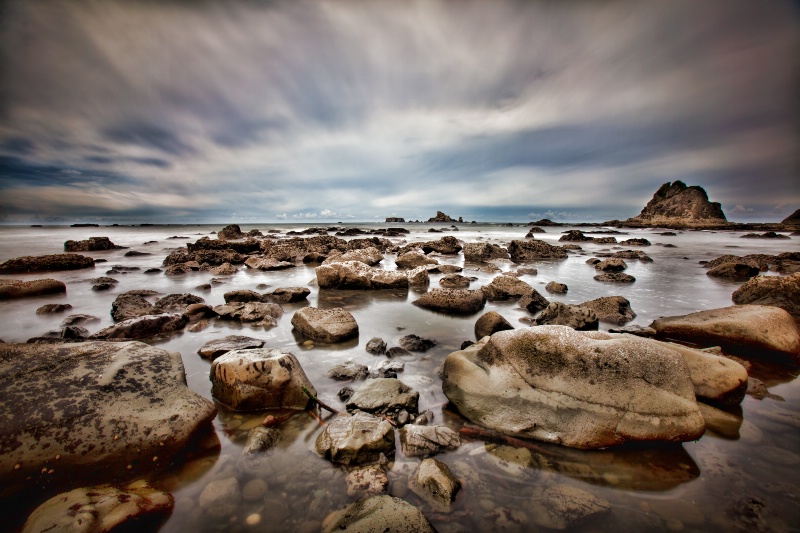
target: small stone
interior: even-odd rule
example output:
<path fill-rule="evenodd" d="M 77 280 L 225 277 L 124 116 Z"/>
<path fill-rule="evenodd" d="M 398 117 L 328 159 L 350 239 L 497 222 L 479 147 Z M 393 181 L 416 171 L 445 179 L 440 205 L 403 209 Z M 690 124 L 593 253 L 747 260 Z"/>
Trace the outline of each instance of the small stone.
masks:
<path fill-rule="evenodd" d="M 374 337 L 368 341 L 365 347 L 366 351 L 371 354 L 376 355 L 380 355 L 385 353 L 387 346 L 386 342 L 382 339 L 378 337 Z"/>
<path fill-rule="evenodd" d="M 262 479 L 258 478 L 252 480 L 245 484 L 241 491 L 242 497 L 245 501 L 261 501 L 269 489 L 267 482 Z"/>
<path fill-rule="evenodd" d="M 248 515 L 246 519 L 246 524 L 252 526 L 258 525 L 261 521 L 261 515 L 257 513 L 251 513 L 253 514 Z"/>
<path fill-rule="evenodd" d="M 560 294 L 567 293 L 568 289 L 567 285 L 559 282 L 551 281 L 545 286 L 545 290 L 552 293 Z"/>

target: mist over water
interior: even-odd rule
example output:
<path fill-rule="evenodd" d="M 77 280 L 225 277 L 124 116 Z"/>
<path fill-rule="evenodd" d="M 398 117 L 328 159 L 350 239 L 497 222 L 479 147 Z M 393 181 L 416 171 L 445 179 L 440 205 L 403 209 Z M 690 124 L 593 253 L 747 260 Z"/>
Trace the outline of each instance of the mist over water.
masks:
<path fill-rule="evenodd" d="M 67 314 L 84 313 L 101 318 L 89 326 L 91 333 L 113 323 L 109 313 L 115 296 L 131 289 L 153 289 L 160 295 L 189 292 L 203 297 L 210 306 L 224 303 L 223 293 L 238 289 L 269 291 L 280 286 L 310 286 L 308 302 L 283 305 L 285 313 L 275 328 L 263 329 L 217 319 L 199 333 L 184 331 L 145 341 L 182 355 L 189 387 L 210 400 L 209 362 L 195 353 L 205 342 L 236 333 L 266 340 L 266 347 L 294 352 L 322 399 L 340 410 L 345 407 L 336 394 L 346 384 L 357 389 L 361 382 L 338 382 L 324 376 L 333 365 L 350 359 L 373 368 L 387 357 L 370 355 L 363 347 L 373 337 L 380 337 L 393 347 L 403 335 L 414 334 L 439 341 L 431 351 L 398 358 L 406 367 L 397 377 L 420 393 L 420 411 L 431 409 L 435 422 L 457 430 L 465 421 L 448 406 L 436 371 L 444 358 L 474 336 L 473 325 L 482 312 L 496 310 L 516 327 L 526 327 L 519 319 L 533 316 L 510 301 L 488 302 L 484 310 L 472 316 L 449 316 L 410 305 L 423 291 L 321 291 L 313 285 L 314 266 L 303 265 L 282 271 L 262 272 L 241 267 L 233 276 L 216 276 L 204 271 L 175 276 L 142 273 L 148 268 L 159 267 L 167 253 L 220 229 L 218 225 L 79 228 L 61 227 L 0 227 L 0 262 L 16 256 L 62 253 L 64 241 L 105 235 L 118 245 L 153 255 L 125 257 L 126 249 L 83 253 L 107 261 L 87 270 L 1 277 L 16 279 L 56 278 L 67 283 L 67 294 L 0 302 L 0 340 L 18 343 L 56 329 Z M 449 514 L 433 509 L 406 487 L 418 461 L 398 453 L 389 466 L 390 492 L 418 506 L 440 531 L 475 531 L 497 523 L 492 512 L 501 506 L 529 517 L 533 490 L 562 483 L 581 487 L 609 501 L 613 510 L 596 523 L 572 528 L 577 531 L 595 531 L 621 527 L 644 530 L 726 531 L 744 524 L 746 498 L 766 502 L 767 522 L 778 531 L 800 522 L 800 510 L 795 497 L 800 467 L 800 390 L 796 378 L 799 369 L 758 363 L 751 372 L 765 382 L 774 396 L 759 401 L 747 395 L 741 407 L 715 412 L 722 421 L 696 442 L 673 445 L 628 446 L 600 451 L 582 451 L 538 443 L 533 451 L 467 439 L 459 449 L 437 455 L 465 484 Z M 259 425 L 265 413 L 233 413 L 221 408 L 213 424 L 220 450 L 153 477 L 153 484 L 174 494 L 177 506 L 162 531 L 246 530 L 245 517 L 259 513 L 262 531 L 313 530 L 331 512 L 358 498 L 343 491 L 346 469 L 314 455 L 313 444 L 321 426 L 304 412 L 281 425 L 282 441 L 260 470 L 242 468 L 239 458 L 249 429 Z M 630 324 L 646 325 L 656 318 L 731 305 L 731 294 L 740 284 L 711 278 L 699 262 L 725 254 L 774 253 L 799 250 L 798 240 L 739 239 L 741 232 L 687 231 L 674 236 L 659 236 L 660 230 L 631 229 L 616 240 L 642 237 L 654 244 L 640 249 L 653 258 L 652 264 L 626 259 L 635 284 L 613 284 L 594 281 L 595 270 L 584 262 L 598 252 L 616 250 L 618 245 L 583 244 L 565 260 L 534 261 L 520 265 L 501 261 L 504 272 L 531 265 L 539 274 L 520 277 L 551 301 L 579 303 L 602 296 L 619 295 L 628 298 L 637 316 Z M 292 313 L 305 305 L 345 308 L 355 316 L 361 330 L 357 339 L 334 345 L 308 344 L 290 325 Z M 208 518 L 198 504 L 199 495 L 209 481 L 234 476 L 242 487 L 254 479 L 264 479 L 270 487 L 263 498 L 243 502 L 233 518 Z M 429 225 L 403 224 L 412 232 L 403 239 L 391 238 L 397 244 L 433 240 L 450 234 L 465 242 L 486 242 L 503 245 L 526 236 L 527 226 L 491 224 L 459 225 L 459 231 L 428 233 Z M 464 275 L 478 278 L 469 287 L 476 290 L 498 274 L 477 270 L 483 265 L 464 263 L 462 255 L 436 257 L 442 263 L 464 266 Z M 104 275 L 114 264 L 141 268 L 137 271 L 110 275 L 119 281 L 110 291 L 94 292 L 90 279 Z M 36 315 L 36 308 L 46 303 L 69 303 L 74 307 L 64 314 Z M 288 224 L 243 226 L 241 230 L 303 230 L 309 226 Z M 555 244 L 567 227 L 551 227 L 535 238 Z M 543 290 L 548 281 L 566 282 L 570 290 L 562 296 Z M 393 271 L 395 255 L 386 253 L 381 267 Z M 223 281 L 206 292 L 195 288 L 214 279 Z M 372 229 L 386 224 L 360 224 L 351 226 Z M 432 275 L 430 288 L 438 287 L 439 275 Z M 21 505 L 34 508 L 39 501 L 25 501 Z M 614 325 L 601 323 L 601 331 Z"/>

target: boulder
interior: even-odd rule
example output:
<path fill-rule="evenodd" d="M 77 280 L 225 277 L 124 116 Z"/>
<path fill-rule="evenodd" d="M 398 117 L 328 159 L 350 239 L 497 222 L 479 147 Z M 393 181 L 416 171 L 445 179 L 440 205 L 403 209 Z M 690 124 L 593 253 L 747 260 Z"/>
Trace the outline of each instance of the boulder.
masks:
<path fill-rule="evenodd" d="M 472 314 L 480 310 L 484 307 L 486 299 L 484 293 L 480 291 L 463 289 L 454 289 L 434 288 L 412 303 L 412 304 L 431 310 L 457 314 Z"/>
<path fill-rule="evenodd" d="M 463 249 L 457 238 L 450 236 L 446 236 L 436 241 L 430 241 L 418 244 L 426 254 L 433 252 L 435 252 L 446 255 L 454 255 L 459 253 Z"/>
<path fill-rule="evenodd" d="M 591 237 L 584 235 L 582 231 L 578 230 L 569 230 L 563 235 L 559 239 L 560 242 L 592 242 L 594 239 Z"/>
<path fill-rule="evenodd" d="M 422 460 L 409 485 L 412 491 L 430 503 L 437 509 L 443 511 L 448 511 L 461 485 L 460 481 L 453 475 L 447 465 L 433 458 L 427 458 Z"/>
<path fill-rule="evenodd" d="M 247 236 L 241 232 L 240 226 L 236 224 L 232 224 L 227 226 L 217 233 L 217 238 L 220 240 L 236 240 L 243 239 Z"/>
<path fill-rule="evenodd" d="M 651 246 L 651 243 L 647 239 L 641 238 L 633 238 L 621 241 L 620 241 L 619 245 L 636 246 Z"/>
<path fill-rule="evenodd" d="M 582 331 L 597 330 L 599 325 L 597 316 L 593 310 L 576 305 L 565 304 L 561 302 L 551 302 L 540 314 L 535 320 L 536 325 L 557 325 L 568 326 L 574 329 Z"/>
<path fill-rule="evenodd" d="M 787 276 L 760 276 L 754 277 L 739 287 L 732 295 L 733 302 L 737 304 L 749 304 L 775 306 L 783 309 L 789 313 L 796 319 L 800 319 L 800 272 Z"/>
<path fill-rule="evenodd" d="M 403 455 L 407 457 L 430 456 L 446 450 L 453 450 L 459 447 L 461 443 L 458 433 L 449 428 L 442 426 L 407 424 L 401 428 L 399 432 L 401 449 Z"/>
<path fill-rule="evenodd" d="M 10 279 L 0 280 L 0 300 L 23 298 L 51 294 L 66 293 L 66 286 L 63 282 L 53 279 L 48 278 L 28 281 Z"/>
<path fill-rule="evenodd" d="M 402 348 L 412 352 L 425 352 L 439 343 L 435 340 L 431 339 L 422 338 L 414 334 L 410 334 L 399 339 L 398 343 Z"/>
<path fill-rule="evenodd" d="M 296 357 L 290 353 L 284 353 L 277 349 L 257 348 L 258 349 L 235 350 L 225 353 L 212 362 L 209 378 L 212 383 L 212 397 L 232 410 L 242 411 L 266 409 L 291 409 L 302 410 L 306 408 L 310 399 L 303 391 L 303 386 L 316 396 L 316 391 L 306 376 Z"/>
<path fill-rule="evenodd" d="M 594 265 L 595 269 L 606 272 L 620 272 L 626 269 L 627 265 L 623 259 L 619 258 L 611 258 L 601 261 Z"/>
<path fill-rule="evenodd" d="M 429 285 L 430 281 L 429 271 L 427 265 L 414 268 L 404 271 L 410 286 L 419 288 Z"/>
<path fill-rule="evenodd" d="M 0 274 L 11 274 L 41 272 L 56 271 L 74 270 L 94 267 L 94 259 L 90 257 L 74 254 L 52 254 L 54 255 L 32 256 L 24 256 L 8 260 L 0 264 Z"/>
<path fill-rule="evenodd" d="M 618 240 L 614 237 L 597 237 L 592 240 L 596 244 L 616 244 Z"/>
<path fill-rule="evenodd" d="M 88 483 L 111 472 L 141 475 L 168 463 L 184 450 L 194 438 L 209 430 L 216 411 L 212 404 L 187 387 L 181 355 L 137 342 L 83 342 L 67 344 L 0 344 L 0 382 L 4 383 L 0 397 L 0 471 L 3 483 L 0 493 L 7 494 L 22 486 L 30 487 L 79 479 Z M 53 457 L 59 457 L 57 468 L 52 467 Z"/>
<path fill-rule="evenodd" d="M 70 252 L 95 251 L 102 251 L 114 249 L 121 249 L 125 247 L 115 245 L 108 237 L 90 237 L 89 239 L 77 241 L 75 240 L 68 240 L 64 242 L 64 252 Z"/>
<path fill-rule="evenodd" d="M 471 284 L 471 279 L 467 277 L 460 274 L 448 274 L 439 279 L 439 284 L 444 288 L 467 288 Z"/>
<path fill-rule="evenodd" d="M 726 225 L 727 221 L 719 203 L 709 201 L 706 191 L 700 186 L 689 186 L 678 180 L 672 183 L 668 182 L 662 185 L 643 209 L 639 215 L 624 222 L 629 225 L 659 226 L 676 227 L 699 227 L 711 225 Z"/>
<path fill-rule="evenodd" d="M 656 330 L 658 338 L 688 342 L 702 347 L 719 346 L 727 353 L 739 354 L 755 358 L 759 355 L 780 354 L 797 358 L 800 354 L 800 334 L 791 315 L 782 309 L 777 307 L 759 305 L 738 305 L 730 307 L 697 312 L 686 315 L 667 317 L 656 320 L 649 326 Z"/>
<path fill-rule="evenodd" d="M 387 344 L 384 340 L 378 337 L 374 337 L 368 341 L 365 347 L 366 351 L 374 355 L 381 355 L 386 353 Z"/>
<path fill-rule="evenodd" d="M 704 431 L 703 419 L 696 404 L 692 382 L 685 361 L 676 351 L 656 345 L 645 339 L 598 332 L 581 332 L 562 326 L 540 326 L 497 333 L 464 350 L 451 353 L 443 364 L 443 391 L 456 408 L 470 420 L 503 433 L 581 448 L 600 448 L 629 441 L 686 441 L 698 439 Z"/>
<path fill-rule="evenodd" d="M 171 294 L 158 299 L 154 304 L 154 307 L 161 312 L 179 312 L 183 313 L 189 305 L 205 303 L 205 300 L 201 297 L 187 293 L 181 294 Z"/>
<path fill-rule="evenodd" d="M 83 314 L 73 314 L 65 318 L 61 323 L 61 327 L 71 326 L 96 322 L 100 322 L 100 318 L 91 315 Z"/>
<path fill-rule="evenodd" d="M 492 259 L 507 259 L 509 256 L 508 251 L 500 246 L 495 244 L 485 243 L 466 243 L 463 248 L 464 260 L 470 262 L 483 262 Z"/>
<path fill-rule="evenodd" d="M 264 346 L 266 341 L 250 337 L 238 335 L 231 335 L 221 338 L 212 340 L 205 343 L 197 352 L 201 357 L 213 360 L 222 355 L 228 352 L 236 350 L 242 350 L 260 348 Z"/>
<path fill-rule="evenodd" d="M 369 373 L 368 367 L 364 365 L 349 360 L 342 363 L 340 363 L 327 371 L 326 375 L 327 377 L 338 381 L 361 380 L 366 379 Z"/>
<path fill-rule="evenodd" d="M 29 517 L 23 527 L 23 533 L 38 533 L 48 531 L 68 531 L 74 533 L 89 533 L 115 531 L 121 531 L 128 527 L 138 530 L 138 524 L 155 526 L 168 518 L 174 506 L 174 500 L 171 494 L 154 489 L 145 480 L 139 480 L 128 485 L 121 489 L 107 485 L 79 488 L 57 495 L 40 505 Z"/>
<path fill-rule="evenodd" d="M 512 325 L 501 315 L 495 311 L 489 311 L 481 316 L 476 322 L 474 327 L 475 337 L 479 340 L 485 336 L 491 335 L 499 331 L 514 329 Z"/>
<path fill-rule="evenodd" d="M 158 314 L 159 312 L 153 305 L 140 295 L 130 291 L 117 296 L 111 306 L 111 317 L 116 321 L 121 321 L 142 316 Z"/>
<path fill-rule="evenodd" d="M 322 529 L 323 533 L 332 533 L 342 531 L 409 533 L 435 533 L 435 529 L 419 509 L 399 498 L 387 495 L 376 495 L 363 498 L 343 509 L 334 513 L 325 520 Z"/>
<path fill-rule="evenodd" d="M 276 288 L 273 292 L 269 294 L 269 298 L 273 301 L 279 303 L 292 303 L 306 301 L 311 292 L 309 288 L 296 286 L 294 287 L 284 287 Z"/>
<path fill-rule="evenodd" d="M 367 465 L 369 466 L 358 467 L 351 470 L 345 475 L 346 490 L 348 496 L 365 495 L 375 495 L 387 493 L 389 488 L 389 480 L 387 475 L 383 468 L 379 465 Z"/>
<path fill-rule="evenodd" d="M 246 267 L 250 268 L 265 271 L 281 270 L 294 267 L 295 265 L 293 262 L 285 261 L 269 257 L 250 256 L 244 263 Z"/>
<path fill-rule="evenodd" d="M 388 421 L 368 413 L 359 411 L 352 415 L 348 413 L 339 413 L 328 423 L 316 439 L 315 446 L 316 452 L 335 463 L 344 464 L 358 464 L 377 461 L 382 454 L 387 455 L 391 454 L 395 448 L 395 437 L 393 427 Z"/>
<path fill-rule="evenodd" d="M 223 294 L 223 297 L 226 304 L 237 303 L 260 302 L 264 300 L 263 295 L 255 291 L 243 289 L 238 289 L 240 290 L 229 291 Z"/>
<path fill-rule="evenodd" d="M 530 295 L 533 290 L 532 286 L 516 277 L 505 275 L 500 275 L 493 278 L 491 282 L 480 289 L 486 296 L 487 300 L 504 300 L 512 298 L 517 298 Z"/>
<path fill-rule="evenodd" d="M 346 404 L 347 410 L 358 410 L 371 413 L 377 413 L 392 416 L 396 416 L 402 409 L 410 413 L 416 413 L 418 408 L 419 393 L 395 378 L 377 378 L 368 380 L 356 391 Z"/>
<path fill-rule="evenodd" d="M 351 249 L 343 253 L 337 250 L 332 250 L 322 264 L 328 264 L 338 262 L 358 261 L 370 266 L 378 265 L 383 259 L 383 253 L 377 247 L 372 246 L 364 248 L 356 249 Z"/>
<path fill-rule="evenodd" d="M 352 290 L 389 289 L 403 289 L 409 286 L 409 279 L 403 272 L 387 271 L 371 267 L 359 261 L 349 261 L 340 263 L 324 264 L 315 269 L 318 286 L 322 289 L 348 289 Z"/>
<path fill-rule="evenodd" d="M 534 288 L 530 294 L 521 298 L 518 303 L 519 307 L 527 310 L 532 313 L 538 312 L 538 311 L 547 307 L 550 302 L 546 299 L 537 291 Z"/>
<path fill-rule="evenodd" d="M 552 281 L 545 286 L 545 290 L 552 293 L 561 294 L 565 294 L 568 290 L 568 285 L 558 282 Z"/>
<path fill-rule="evenodd" d="M 238 269 L 229 262 L 224 262 L 220 265 L 214 267 L 210 269 L 210 273 L 214 275 L 232 275 L 237 273 Z"/>
<path fill-rule="evenodd" d="M 252 302 L 245 303 L 234 303 L 216 306 L 212 309 L 218 314 L 220 319 L 234 320 L 256 326 L 273 327 L 277 326 L 277 322 L 284 314 L 283 308 L 279 305 L 274 303 Z"/>
<path fill-rule="evenodd" d="M 183 329 L 189 321 L 187 315 L 175 314 L 146 315 L 127 319 L 105 328 L 88 337 L 93 340 L 126 340 L 145 339 L 161 334 L 173 332 Z"/>
<path fill-rule="evenodd" d="M 605 500 L 584 489 L 564 484 L 560 484 L 552 486 L 534 488 L 529 507 L 532 521 L 539 526 L 552 530 L 565 530 L 569 528 L 577 528 L 611 511 L 611 505 Z"/>
<path fill-rule="evenodd" d="M 652 262 L 653 259 L 640 250 L 622 250 L 611 255 L 614 257 L 624 259 L 636 259 L 645 262 Z"/>
<path fill-rule="evenodd" d="M 625 273 L 621 272 L 607 272 L 594 276 L 593 279 L 597 281 L 604 282 L 629 283 L 632 283 L 636 281 L 635 277 Z"/>
<path fill-rule="evenodd" d="M 732 279 L 747 279 L 759 275 L 760 269 L 756 266 L 740 263 L 729 262 L 721 264 L 709 269 L 707 273 L 708 276 Z"/>
<path fill-rule="evenodd" d="M 600 321 L 613 323 L 618 325 L 622 325 L 632 320 L 636 317 L 636 313 L 632 309 L 629 300 L 621 296 L 609 296 L 607 297 L 602 297 L 579 304 L 579 307 L 587 308 L 594 312 L 597 317 Z"/>
<path fill-rule="evenodd" d="M 51 314 L 62 313 L 73 308 L 71 304 L 46 304 L 36 309 L 36 314 L 38 315 Z"/>
<path fill-rule="evenodd" d="M 359 332 L 358 324 L 352 314 L 343 308 L 321 309 L 314 307 L 305 307 L 295 312 L 290 322 L 304 337 L 325 343 L 334 343 L 343 341 L 357 336 Z"/>
<path fill-rule="evenodd" d="M 399 255 L 395 262 L 398 268 L 406 269 L 409 268 L 415 268 L 421 266 L 438 264 L 438 261 L 429 257 L 420 251 L 412 250 Z"/>
<path fill-rule="evenodd" d="M 559 259 L 567 257 L 567 252 L 561 247 L 551 245 L 543 241 L 531 239 L 532 240 L 512 240 L 508 248 L 512 262 L 518 262 L 541 259 L 550 259 L 554 258 Z"/>

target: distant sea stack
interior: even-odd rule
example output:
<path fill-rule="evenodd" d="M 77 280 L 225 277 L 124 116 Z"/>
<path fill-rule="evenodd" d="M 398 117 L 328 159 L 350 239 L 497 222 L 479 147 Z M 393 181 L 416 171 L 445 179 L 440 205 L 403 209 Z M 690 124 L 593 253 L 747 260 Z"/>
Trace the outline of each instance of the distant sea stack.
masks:
<path fill-rule="evenodd" d="M 428 219 L 427 222 L 430 223 L 463 222 L 463 218 L 461 217 L 457 220 L 453 219 L 448 215 L 438 210 L 436 216 Z"/>
<path fill-rule="evenodd" d="M 724 226 L 729 224 L 719 202 L 710 202 L 705 190 L 699 186 L 688 186 L 679 180 L 672 183 L 667 182 L 660 187 L 638 216 L 624 221 L 622 225 L 639 226 L 703 227 L 708 226 Z"/>
<path fill-rule="evenodd" d="M 796 211 L 782 221 L 781 224 L 791 226 L 800 226 L 800 209 L 797 209 Z"/>
<path fill-rule="evenodd" d="M 401 217 L 386 217 L 385 222 L 388 223 L 405 223 L 405 219 Z"/>

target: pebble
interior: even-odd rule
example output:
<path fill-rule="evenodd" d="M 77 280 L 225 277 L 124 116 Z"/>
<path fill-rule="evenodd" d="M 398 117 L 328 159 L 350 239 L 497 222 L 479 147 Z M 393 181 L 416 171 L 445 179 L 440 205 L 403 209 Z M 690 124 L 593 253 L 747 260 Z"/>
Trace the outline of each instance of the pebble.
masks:
<path fill-rule="evenodd" d="M 242 494 L 242 498 L 247 501 L 257 501 L 262 499 L 269 489 L 267 482 L 262 479 L 253 479 L 245 484 L 241 492 Z"/>
<path fill-rule="evenodd" d="M 261 515 L 257 513 L 253 513 L 249 515 L 248 515 L 246 519 L 246 521 L 247 525 L 252 526 L 258 525 L 261 521 Z"/>

